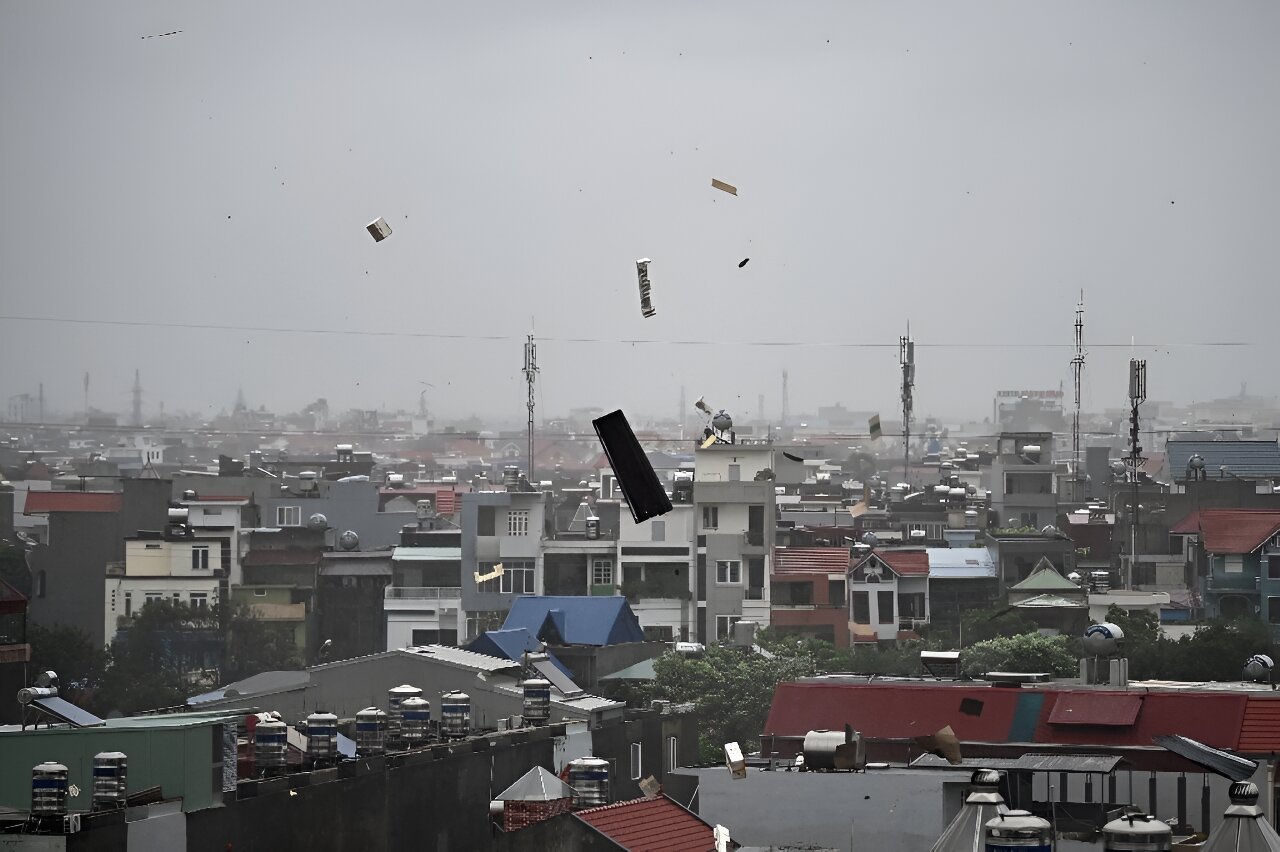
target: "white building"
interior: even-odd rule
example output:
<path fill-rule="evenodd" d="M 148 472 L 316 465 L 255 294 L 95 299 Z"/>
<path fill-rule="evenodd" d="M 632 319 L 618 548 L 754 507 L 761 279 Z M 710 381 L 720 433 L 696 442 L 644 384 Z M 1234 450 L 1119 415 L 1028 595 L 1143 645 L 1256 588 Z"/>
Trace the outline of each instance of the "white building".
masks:
<path fill-rule="evenodd" d="M 204 608 L 216 606 L 219 600 L 220 570 L 208 544 L 192 537 L 165 536 L 159 533 L 145 533 L 125 541 L 125 562 L 108 564 L 105 584 L 104 643 L 111 644 L 123 619 L 130 619 L 148 603 L 163 600 Z"/>

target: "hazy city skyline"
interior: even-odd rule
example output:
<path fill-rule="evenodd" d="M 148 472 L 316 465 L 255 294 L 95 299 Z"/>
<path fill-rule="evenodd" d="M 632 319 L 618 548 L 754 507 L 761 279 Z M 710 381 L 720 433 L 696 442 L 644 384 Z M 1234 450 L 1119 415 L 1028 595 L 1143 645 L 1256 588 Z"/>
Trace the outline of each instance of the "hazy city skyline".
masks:
<path fill-rule="evenodd" d="M 127 413 L 135 368 L 146 390 L 146 409 L 228 410 L 241 386 L 249 403 L 288 412 L 324 395 L 333 409 L 416 408 L 423 380 L 435 415 L 522 418 L 522 341 L 531 328 L 539 338 L 539 416 L 588 405 L 674 417 L 681 389 L 745 418 L 779 413 L 784 367 L 793 414 L 837 401 L 892 418 L 898 406 L 897 338 L 910 326 L 917 345 L 916 413 L 983 418 L 998 388 L 1070 388 L 1071 322 L 1081 288 L 1086 302 L 1085 408 L 1098 411 L 1123 405 L 1130 339 L 1149 364 L 1150 398 L 1184 402 L 1280 390 L 1269 369 L 1280 345 L 1263 322 L 1280 308 L 1280 290 L 1264 284 L 1275 263 L 1280 57 L 1272 50 L 1280 9 L 1262 2 L 915 6 L 867 4 L 664 4 L 610 10 L 587 4 L 467 6 L 119 3 L 108 7 L 11 5 L 0 11 L 0 217 L 0 395 L 45 392 L 48 408 L 80 410 L 86 370 L 93 407 Z M 641 317 L 634 260 L 649 256 L 655 318 Z M 363 226 L 382 215 L 394 234 L 375 244 Z M 712 177 L 737 185 L 737 198 L 711 188 Z"/>

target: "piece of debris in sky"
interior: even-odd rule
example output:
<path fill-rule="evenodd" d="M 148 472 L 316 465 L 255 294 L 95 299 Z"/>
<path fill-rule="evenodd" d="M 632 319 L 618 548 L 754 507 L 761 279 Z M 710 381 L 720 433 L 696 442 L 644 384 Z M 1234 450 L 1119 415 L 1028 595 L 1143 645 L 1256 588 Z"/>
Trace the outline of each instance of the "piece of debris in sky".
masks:
<path fill-rule="evenodd" d="M 144 40 L 150 38 L 162 37 L 169 36 L 182 33 L 183 31 L 179 30 L 164 33 L 147 35 L 139 37 Z"/>
<path fill-rule="evenodd" d="M 745 258 L 738 263 L 738 268 L 743 268 L 749 262 L 750 258 Z"/>
<path fill-rule="evenodd" d="M 672 504 L 643 449 L 636 438 L 623 412 L 616 410 L 592 421 L 593 425 L 636 524 L 655 517 L 672 511 Z"/>
<path fill-rule="evenodd" d="M 869 420 L 869 436 L 871 440 L 879 439 L 882 435 L 882 429 L 879 415 L 875 414 Z"/>
<path fill-rule="evenodd" d="M 717 179 L 713 178 L 711 182 L 712 187 L 723 191 L 732 195 L 737 196 L 738 192 L 736 187 L 730 184 L 724 182 Z"/>
<path fill-rule="evenodd" d="M 647 257 L 636 261 L 642 314 L 646 319 L 656 315 L 656 309 L 652 306 L 651 295 L 651 287 L 648 275 L 648 266 L 651 261 Z"/>
<path fill-rule="evenodd" d="M 390 236 L 392 231 L 389 225 L 384 218 L 380 217 L 366 226 L 368 231 L 372 235 L 376 242 L 380 242 Z"/>

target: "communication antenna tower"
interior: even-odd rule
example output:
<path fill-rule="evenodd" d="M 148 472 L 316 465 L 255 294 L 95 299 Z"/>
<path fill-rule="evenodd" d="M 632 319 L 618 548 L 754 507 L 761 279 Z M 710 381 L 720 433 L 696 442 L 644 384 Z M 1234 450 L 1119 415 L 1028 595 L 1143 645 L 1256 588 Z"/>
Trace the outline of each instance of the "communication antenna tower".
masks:
<path fill-rule="evenodd" d="M 910 338 L 909 325 L 907 335 L 900 338 L 900 364 L 902 372 L 902 390 L 901 394 L 903 427 L 904 455 L 904 482 L 909 482 L 909 446 L 910 430 L 913 407 L 913 394 L 915 373 L 914 352 L 914 341 Z"/>
<path fill-rule="evenodd" d="M 1075 339 L 1075 353 L 1071 362 L 1074 388 L 1074 409 L 1072 429 L 1072 452 L 1073 500 L 1077 501 L 1081 499 L 1081 484 L 1083 480 L 1080 441 L 1080 425 L 1082 398 L 1082 380 L 1086 358 L 1086 354 L 1083 348 L 1083 290 L 1081 290 L 1080 299 L 1076 308 L 1074 329 Z"/>
<path fill-rule="evenodd" d="M 535 380 L 539 370 L 536 363 L 536 347 L 533 334 L 529 333 L 524 349 L 524 365 L 523 370 L 527 384 L 527 407 L 528 415 L 527 430 L 528 452 L 527 477 L 529 482 L 535 482 L 534 469 L 535 394 Z"/>

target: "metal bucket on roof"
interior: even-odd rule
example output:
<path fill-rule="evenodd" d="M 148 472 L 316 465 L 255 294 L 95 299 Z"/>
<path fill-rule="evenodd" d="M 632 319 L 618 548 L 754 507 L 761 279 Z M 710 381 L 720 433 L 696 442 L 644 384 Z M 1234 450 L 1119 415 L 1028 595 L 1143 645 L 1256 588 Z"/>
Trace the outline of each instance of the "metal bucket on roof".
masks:
<path fill-rule="evenodd" d="M 568 763 L 568 784 L 574 791 L 574 808 L 586 808 L 609 804 L 609 763 L 603 759 L 592 757 L 582 757 Z"/>
<path fill-rule="evenodd" d="M 287 726 L 282 722 L 273 718 L 265 718 L 258 722 L 254 730 L 255 744 L 254 751 L 257 768 L 265 775 L 285 774 L 287 762 Z"/>
<path fill-rule="evenodd" d="M 465 738 L 470 735 L 471 727 L 471 702 L 469 694 L 459 691 L 450 691 L 441 696 L 441 735 L 450 738 Z"/>

